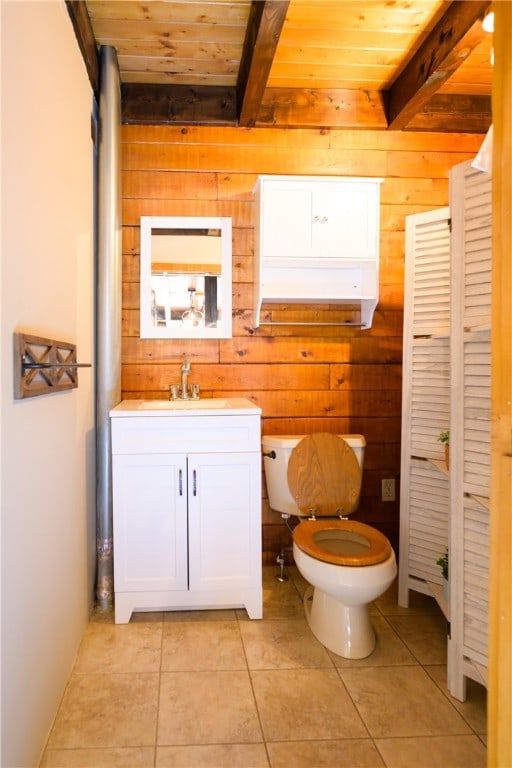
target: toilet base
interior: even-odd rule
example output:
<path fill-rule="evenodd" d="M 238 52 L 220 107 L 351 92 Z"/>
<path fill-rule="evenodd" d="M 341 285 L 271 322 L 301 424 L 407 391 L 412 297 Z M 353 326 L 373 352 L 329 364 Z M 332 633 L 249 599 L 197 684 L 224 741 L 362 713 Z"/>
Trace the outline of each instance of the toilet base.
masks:
<path fill-rule="evenodd" d="M 351 659 L 360 659 L 365 658 L 373 652 L 376 643 L 375 634 L 370 619 L 367 605 L 345 606 L 338 600 L 318 589 L 310 586 L 304 596 L 304 605 L 305 613 L 310 629 L 318 640 L 328 649 L 340 656 Z"/>

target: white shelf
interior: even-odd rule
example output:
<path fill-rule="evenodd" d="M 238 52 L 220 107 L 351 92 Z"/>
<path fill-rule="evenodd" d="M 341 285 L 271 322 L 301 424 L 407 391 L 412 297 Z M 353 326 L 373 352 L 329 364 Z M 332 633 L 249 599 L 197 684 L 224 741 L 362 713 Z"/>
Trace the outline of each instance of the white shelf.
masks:
<path fill-rule="evenodd" d="M 449 621 L 450 617 L 449 605 L 447 601 L 444 596 L 444 590 L 443 586 L 432 582 L 427 582 L 433 597 L 434 597 L 442 611 L 446 619 Z"/>

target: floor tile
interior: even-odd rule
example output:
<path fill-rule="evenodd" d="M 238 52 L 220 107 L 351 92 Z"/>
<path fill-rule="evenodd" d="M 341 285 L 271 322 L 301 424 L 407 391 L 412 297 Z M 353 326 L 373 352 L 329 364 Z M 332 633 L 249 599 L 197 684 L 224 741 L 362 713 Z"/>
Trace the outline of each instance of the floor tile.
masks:
<path fill-rule="evenodd" d="M 153 768 L 155 747 L 133 747 L 131 748 L 47 750 L 39 768 Z"/>
<path fill-rule="evenodd" d="M 336 671 L 332 669 L 252 671 L 251 675 L 265 738 L 269 741 L 286 741 L 303 739 L 305 732 L 312 740 L 367 737 L 368 733 Z"/>
<path fill-rule="evenodd" d="M 234 621 L 199 621 L 197 622 L 173 622 L 164 624 L 162 648 L 162 671 L 237 670 L 247 670 L 247 665 L 238 623 Z"/>
<path fill-rule="evenodd" d="M 160 701 L 157 745 L 181 745 L 258 742 L 263 741 L 249 676 L 246 671 L 204 671 L 202 672 L 166 672 L 161 675 Z"/>
<path fill-rule="evenodd" d="M 109 672 L 113 673 L 122 672 L 132 673 L 137 672 L 156 672 L 160 669 L 162 634 L 162 624 L 158 623 L 114 625 L 110 624 L 90 623 L 87 627 L 80 647 L 74 671 L 80 674 Z"/>
<path fill-rule="evenodd" d="M 302 599 L 306 591 L 310 585 L 309 583 L 302 575 L 298 570 L 296 566 L 288 566 L 285 570 L 286 575 L 287 575 L 298 591 Z"/>
<path fill-rule="evenodd" d="M 337 668 L 362 667 L 404 665 L 416 665 L 417 661 L 397 635 L 385 618 L 381 616 L 372 616 L 371 620 L 373 625 L 376 637 L 376 645 L 374 650 L 371 655 L 363 659 L 349 659 L 339 656 L 329 650 L 329 654 Z"/>
<path fill-rule="evenodd" d="M 270 768 L 264 744 L 231 744 L 199 746 L 157 747 L 156 768 L 222 768 L 226 766 L 233 766 L 233 768 Z"/>
<path fill-rule="evenodd" d="M 272 768 L 356 768 L 385 768 L 385 764 L 379 754 L 371 739 L 345 739 L 341 740 L 283 742 L 269 743 L 268 748 Z"/>
<path fill-rule="evenodd" d="M 202 622 L 206 621 L 211 622 L 237 620 L 236 609 L 215 609 L 213 610 L 198 610 L 176 611 L 167 611 L 163 615 L 164 622 Z"/>
<path fill-rule="evenodd" d="M 294 566 L 286 567 L 287 582 L 277 582 L 278 566 L 263 568 L 264 619 L 251 621 L 244 609 L 134 613 L 128 625 L 115 625 L 113 610 L 95 610 L 85 633 L 72 674 L 39 768 L 316 768 L 484 768 L 486 751 L 486 688 L 468 679 L 466 702 L 459 702 L 448 693 L 446 682 L 446 623 L 434 599 L 411 590 L 409 609 L 397 605 L 397 583 L 369 606 L 377 640 L 376 650 L 366 659 L 348 660 L 326 650 L 312 634 L 304 617 L 303 594 L 309 585 Z"/>
<path fill-rule="evenodd" d="M 398 604 L 398 577 L 391 587 L 381 596 L 375 600 L 375 604 L 381 613 L 386 616 L 421 614 L 428 613 L 439 614 L 439 609 L 437 603 L 433 597 L 413 590 L 409 590 L 409 607 L 403 607 Z"/>
<path fill-rule="evenodd" d="M 325 648 L 314 636 L 304 618 L 297 619 L 284 619 L 259 622 L 245 622 L 240 626 L 249 669 L 306 668 L 332 667 L 333 664 Z"/>
<path fill-rule="evenodd" d="M 447 652 L 447 634 L 446 621 L 440 612 L 439 613 L 392 616 L 388 616 L 387 620 L 400 638 L 404 642 L 420 664 L 446 664 Z"/>
<path fill-rule="evenodd" d="M 397 736 L 418 736 L 460 734 L 470 733 L 470 728 L 422 668 L 404 666 L 402 667 L 377 667 L 361 669 L 344 669 L 339 672 L 368 729 L 373 737 Z"/>
<path fill-rule="evenodd" d="M 138 611 L 132 613 L 130 620 L 130 624 L 137 623 L 153 623 L 162 622 L 164 619 L 164 611 Z"/>
<path fill-rule="evenodd" d="M 455 736 L 441 736 L 416 738 L 405 738 L 377 739 L 376 744 L 382 755 L 388 768 L 432 768 L 437 765 L 443 768 L 486 768 L 486 750 L 476 735 L 457 735 Z"/>
<path fill-rule="evenodd" d="M 439 665 L 437 666 L 426 666 L 425 670 L 447 696 L 452 704 L 476 733 L 477 735 L 484 736 L 487 731 L 487 691 L 485 687 L 468 678 L 466 682 L 466 699 L 463 703 L 450 694 L 447 687 L 446 670 L 446 665 Z"/>
<path fill-rule="evenodd" d="M 302 599 L 292 581 L 288 581 L 281 583 L 276 581 L 271 577 L 266 577 L 263 581 L 263 619 L 288 618 L 300 618 L 304 616 L 304 608 Z"/>
<path fill-rule="evenodd" d="M 157 719 L 159 675 L 155 673 L 117 674 L 107 674 L 73 675 L 67 688 L 48 742 L 49 749 L 145 746 L 154 745 Z"/>

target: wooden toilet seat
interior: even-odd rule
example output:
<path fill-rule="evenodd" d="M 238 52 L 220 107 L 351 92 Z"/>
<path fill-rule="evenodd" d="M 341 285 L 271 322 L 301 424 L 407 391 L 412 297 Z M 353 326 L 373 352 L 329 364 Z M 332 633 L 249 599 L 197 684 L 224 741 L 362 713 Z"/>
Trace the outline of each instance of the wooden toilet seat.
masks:
<path fill-rule="evenodd" d="M 372 527 L 358 521 L 334 519 L 330 520 L 305 520 L 295 527 L 293 534 L 293 541 L 302 551 L 318 560 L 336 565 L 351 566 L 366 566 L 378 564 L 384 561 L 390 556 L 392 551 L 390 543 L 384 535 Z"/>
<path fill-rule="evenodd" d="M 304 552 L 317 559 L 337 565 L 358 566 L 377 564 L 387 559 L 391 553 L 391 545 L 384 535 L 372 527 L 360 522 L 336 519 L 350 514 L 357 508 L 361 489 L 361 469 L 354 451 L 341 437 L 327 433 L 316 433 L 303 438 L 292 451 L 288 465 L 288 482 L 291 493 L 304 517 L 335 518 L 328 520 L 304 520 L 293 531 L 293 542 Z"/>

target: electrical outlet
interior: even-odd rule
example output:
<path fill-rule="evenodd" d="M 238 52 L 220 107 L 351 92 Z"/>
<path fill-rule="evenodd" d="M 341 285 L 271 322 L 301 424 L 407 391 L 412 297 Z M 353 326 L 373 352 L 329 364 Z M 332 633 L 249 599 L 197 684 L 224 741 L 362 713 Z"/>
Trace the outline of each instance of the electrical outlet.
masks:
<path fill-rule="evenodd" d="M 395 501 L 395 478 L 389 479 L 382 479 L 381 483 L 382 485 L 382 501 Z"/>

